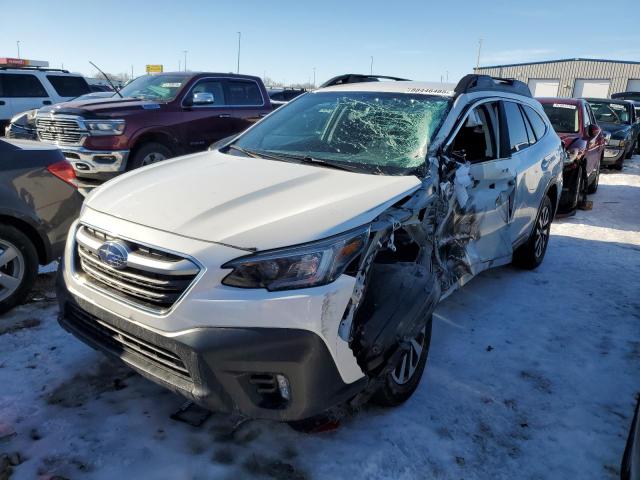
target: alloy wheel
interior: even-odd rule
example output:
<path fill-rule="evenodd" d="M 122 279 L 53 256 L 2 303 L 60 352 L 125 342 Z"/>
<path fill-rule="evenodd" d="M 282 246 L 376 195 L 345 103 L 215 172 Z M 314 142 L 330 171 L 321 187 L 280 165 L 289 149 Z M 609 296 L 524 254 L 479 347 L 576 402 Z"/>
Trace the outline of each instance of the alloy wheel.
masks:
<path fill-rule="evenodd" d="M 391 373 L 392 378 L 397 384 L 402 385 L 407 384 L 413 377 L 418 367 L 421 355 L 425 347 L 424 344 L 426 333 L 426 327 L 423 327 L 419 334 L 410 341 L 410 347 L 408 351 L 403 354 L 396 368 Z"/>
<path fill-rule="evenodd" d="M 166 158 L 162 153 L 154 152 L 148 154 L 143 158 L 142 162 L 142 166 L 150 165 L 161 161 L 165 160 Z"/>
<path fill-rule="evenodd" d="M 6 240 L 0 239 L 0 301 L 7 299 L 20 287 L 25 274 L 25 261 L 22 252 L 14 245 Z"/>
<path fill-rule="evenodd" d="M 550 233 L 551 213 L 548 205 L 543 205 L 542 209 L 538 218 L 535 231 L 535 254 L 537 259 L 541 258 L 545 251 L 548 241 Z"/>

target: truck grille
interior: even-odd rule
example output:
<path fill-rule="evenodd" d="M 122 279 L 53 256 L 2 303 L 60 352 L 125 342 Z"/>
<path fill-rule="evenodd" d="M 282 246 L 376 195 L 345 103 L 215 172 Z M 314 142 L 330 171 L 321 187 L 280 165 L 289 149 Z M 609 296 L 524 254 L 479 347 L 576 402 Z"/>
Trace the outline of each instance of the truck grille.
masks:
<path fill-rule="evenodd" d="M 68 318 L 75 326 L 91 337 L 112 348 L 124 350 L 141 356 L 151 363 L 169 370 L 173 373 L 189 379 L 190 375 L 184 363 L 178 355 L 166 349 L 150 343 L 103 321 L 70 303 L 66 303 L 66 310 Z"/>
<path fill-rule="evenodd" d="M 83 130 L 77 120 L 67 118 L 43 117 L 36 118 L 36 125 L 38 138 L 42 141 L 66 145 L 79 145 L 83 139 L 87 132 Z"/>
<path fill-rule="evenodd" d="M 178 255 L 151 248 L 131 241 L 119 239 L 87 226 L 81 226 L 76 233 L 76 270 L 85 282 L 103 291 L 108 294 L 155 313 L 166 313 L 185 292 L 193 282 L 200 270 L 194 262 Z M 98 252 L 105 242 L 115 242 L 124 246 L 129 251 L 125 263 L 116 267 L 106 263 Z"/>

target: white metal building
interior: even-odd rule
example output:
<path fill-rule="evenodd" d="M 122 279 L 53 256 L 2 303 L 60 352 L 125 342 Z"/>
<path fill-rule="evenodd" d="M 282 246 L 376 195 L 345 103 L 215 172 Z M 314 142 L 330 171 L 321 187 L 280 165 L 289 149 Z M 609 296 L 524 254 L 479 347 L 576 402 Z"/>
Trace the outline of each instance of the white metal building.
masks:
<path fill-rule="evenodd" d="M 528 84 L 534 96 L 539 97 L 545 96 L 556 97 L 595 97 L 606 98 L 614 93 L 626 91 L 640 91 L 640 62 L 576 58 L 538 62 L 480 67 L 475 69 L 476 73 L 489 75 L 497 77 L 518 79 Z"/>

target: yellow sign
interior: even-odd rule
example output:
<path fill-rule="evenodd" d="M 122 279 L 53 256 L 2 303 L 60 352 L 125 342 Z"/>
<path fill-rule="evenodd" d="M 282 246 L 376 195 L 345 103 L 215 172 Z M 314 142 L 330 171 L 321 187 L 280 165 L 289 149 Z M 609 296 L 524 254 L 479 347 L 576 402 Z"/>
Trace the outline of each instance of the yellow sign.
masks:
<path fill-rule="evenodd" d="M 146 65 L 146 72 L 149 73 L 162 73 L 163 71 L 163 65 L 161 64 L 153 64 L 149 65 Z"/>

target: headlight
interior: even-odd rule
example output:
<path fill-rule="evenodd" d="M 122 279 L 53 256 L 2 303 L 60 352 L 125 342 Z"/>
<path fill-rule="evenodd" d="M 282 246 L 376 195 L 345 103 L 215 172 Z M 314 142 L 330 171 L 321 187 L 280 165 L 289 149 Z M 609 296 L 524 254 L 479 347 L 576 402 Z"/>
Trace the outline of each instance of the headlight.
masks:
<path fill-rule="evenodd" d="M 625 140 L 621 140 L 611 139 L 608 141 L 608 145 L 610 146 L 623 148 L 625 145 Z"/>
<path fill-rule="evenodd" d="M 125 120 L 85 120 L 86 127 L 92 135 L 120 135 L 124 132 L 125 126 Z"/>
<path fill-rule="evenodd" d="M 363 227 L 323 240 L 302 245 L 269 251 L 239 258 L 221 266 L 234 269 L 221 281 L 224 285 L 243 288 L 264 288 L 270 291 L 297 289 L 324 285 L 332 282 L 341 275 L 351 262 L 361 254 L 366 245 L 370 230 L 369 226 Z"/>
<path fill-rule="evenodd" d="M 566 153 L 568 153 L 567 154 L 564 161 L 565 164 L 571 163 L 577 159 L 580 155 L 582 152 L 582 150 L 578 148 L 574 147 L 575 148 L 569 148 Z"/>
<path fill-rule="evenodd" d="M 22 112 L 15 115 L 10 119 L 9 123 L 15 123 L 25 116 L 27 121 L 31 121 L 35 118 L 37 111 L 37 109 L 33 109 L 28 111 Z"/>

